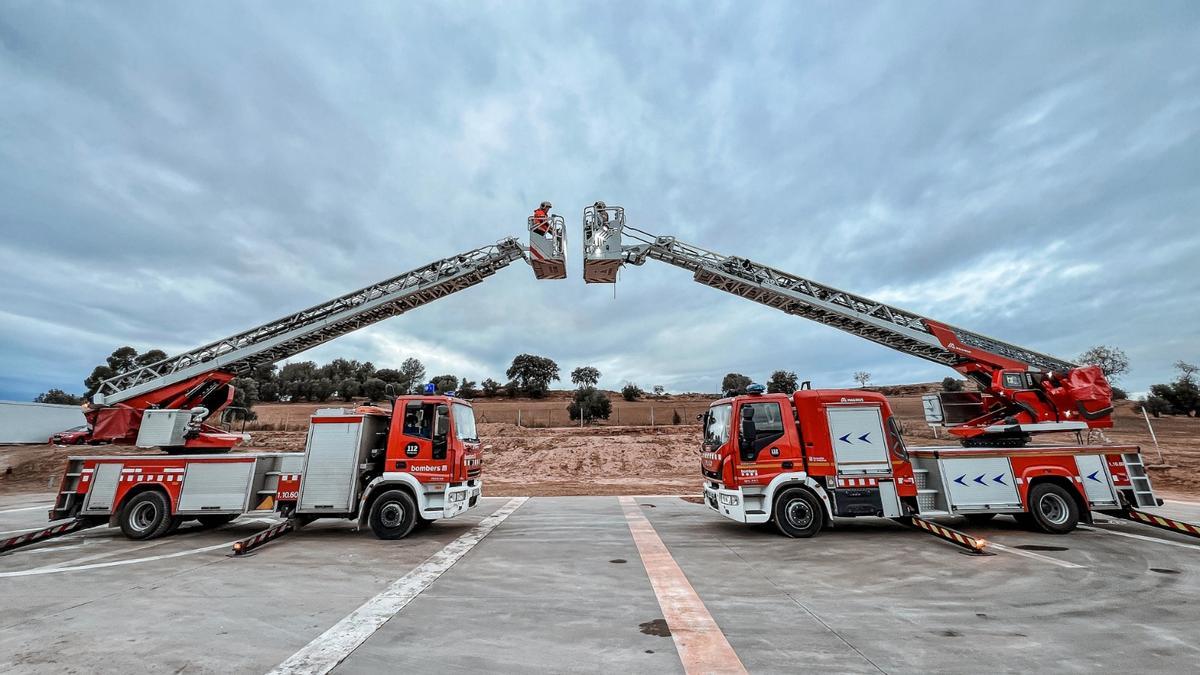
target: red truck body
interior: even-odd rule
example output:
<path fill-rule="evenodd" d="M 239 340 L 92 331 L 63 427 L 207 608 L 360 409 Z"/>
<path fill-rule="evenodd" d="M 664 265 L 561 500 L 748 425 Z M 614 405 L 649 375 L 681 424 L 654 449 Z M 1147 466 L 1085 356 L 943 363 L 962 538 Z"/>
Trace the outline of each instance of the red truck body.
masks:
<path fill-rule="evenodd" d="M 471 406 L 467 401 L 447 396 L 404 396 L 394 400 L 394 413 L 376 406 L 318 410 L 312 418 L 304 453 L 243 453 L 189 455 L 71 456 L 50 518 L 106 519 L 134 539 L 148 539 L 167 533 L 188 519 L 211 524 L 226 522 L 242 514 L 255 511 L 307 518 L 330 517 L 355 519 L 369 523 L 381 538 L 399 538 L 423 523 L 460 514 L 476 505 L 482 489 L 482 458 Z M 378 497 L 391 494 L 393 508 L 381 515 Z"/>
<path fill-rule="evenodd" d="M 959 514 L 980 520 L 996 514 L 1012 514 L 1045 531 L 1068 531 L 1093 511 L 1122 511 L 1128 506 L 1150 506 L 1156 503 L 1136 446 L 909 447 L 884 395 L 860 390 L 802 390 L 791 394 L 744 395 L 715 401 L 704 415 L 704 445 L 701 461 L 706 505 L 725 516 L 746 523 L 775 522 L 786 535 L 811 536 L 834 517 L 877 516 L 897 518 Z M 798 506 L 805 527 L 788 528 L 786 505 L 797 498 L 808 500 Z"/>

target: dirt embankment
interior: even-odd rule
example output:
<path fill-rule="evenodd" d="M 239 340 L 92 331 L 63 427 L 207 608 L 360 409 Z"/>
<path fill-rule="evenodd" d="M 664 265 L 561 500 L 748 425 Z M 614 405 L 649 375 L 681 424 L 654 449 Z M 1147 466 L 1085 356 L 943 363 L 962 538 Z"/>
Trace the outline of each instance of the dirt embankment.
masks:
<path fill-rule="evenodd" d="M 700 482 L 698 472 L 700 431 L 693 414 L 679 425 L 637 426 L 622 425 L 590 426 L 520 427 L 508 422 L 480 422 L 480 436 L 488 447 L 484 459 L 488 495 L 675 494 L 696 493 Z M 1166 417 L 1152 420 L 1167 466 L 1149 469 L 1157 491 L 1176 496 L 1200 494 L 1200 418 Z M 133 448 L 112 446 L 60 448 L 42 445 L 0 447 L 0 491 L 45 491 L 51 478 L 60 476 L 68 455 L 150 453 Z M 252 431 L 252 442 L 239 451 L 300 451 L 304 448 L 308 416 L 317 408 L 339 405 L 278 404 L 258 407 L 265 430 Z M 1157 453 L 1143 418 L 1127 403 L 1118 406 L 1114 429 L 1103 432 L 1109 443 L 1141 445 L 1147 464 L 1159 464 Z M 894 412 L 903 420 L 910 444 L 954 444 L 943 432 L 938 439 L 924 423 L 919 393 L 891 397 Z M 638 407 L 692 404 L 703 410 L 709 401 L 702 399 L 693 401 L 659 401 L 623 402 L 629 416 L 639 415 Z M 528 406 L 534 401 L 502 401 L 477 403 L 477 412 L 481 421 L 509 406 Z M 1073 434 L 1042 439 L 1048 442 L 1074 443 Z M 565 400 L 544 400 L 536 403 L 563 408 Z"/>

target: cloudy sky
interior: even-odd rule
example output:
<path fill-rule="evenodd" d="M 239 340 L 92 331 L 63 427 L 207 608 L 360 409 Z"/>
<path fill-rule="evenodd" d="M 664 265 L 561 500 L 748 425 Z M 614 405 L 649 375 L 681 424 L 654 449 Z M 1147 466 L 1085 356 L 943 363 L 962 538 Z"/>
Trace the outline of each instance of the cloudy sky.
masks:
<path fill-rule="evenodd" d="M 500 379 L 515 353 L 544 353 L 564 368 L 595 364 L 609 388 L 628 380 L 675 390 L 716 390 L 722 373 L 740 370 L 761 381 L 775 368 L 792 369 L 818 386 L 848 385 L 855 370 L 868 370 L 880 384 L 939 379 L 952 371 L 695 284 L 688 273 L 654 262 L 624 271 L 616 288 L 582 284 L 579 213 L 596 198 L 626 207 L 630 223 L 904 306 L 929 316 L 1069 359 L 1095 343 L 1117 344 L 1129 353 L 1133 371 L 1120 382 L 1134 392 L 1170 377 L 1175 359 L 1200 360 L 1200 3 L 804 3 L 687 2 L 411 3 L 65 3 L 7 0 L 0 4 L 0 398 L 26 400 L 51 386 L 79 392 L 90 368 L 120 344 L 180 352 L 453 253 L 522 233 L 532 206 L 549 198 L 571 226 L 570 280 L 539 283 L 521 262 L 472 289 L 303 354 L 321 362 L 343 355 L 393 367 L 409 355 L 423 359 L 431 372 Z"/>

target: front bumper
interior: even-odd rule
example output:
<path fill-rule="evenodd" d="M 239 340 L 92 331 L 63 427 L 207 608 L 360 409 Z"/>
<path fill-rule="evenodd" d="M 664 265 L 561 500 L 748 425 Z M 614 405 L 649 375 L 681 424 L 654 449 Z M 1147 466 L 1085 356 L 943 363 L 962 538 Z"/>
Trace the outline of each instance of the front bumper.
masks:
<path fill-rule="evenodd" d="M 447 487 L 444 495 L 442 515 L 443 519 L 452 518 L 476 506 L 482 491 L 482 480 L 471 480 L 464 484 Z"/>
<path fill-rule="evenodd" d="M 769 515 L 756 508 L 753 513 L 747 513 L 746 506 L 746 498 L 741 489 L 727 489 L 720 486 L 714 488 L 710 483 L 704 486 L 704 499 L 706 506 L 725 517 L 738 522 L 747 523 L 760 523 L 767 522 Z"/>

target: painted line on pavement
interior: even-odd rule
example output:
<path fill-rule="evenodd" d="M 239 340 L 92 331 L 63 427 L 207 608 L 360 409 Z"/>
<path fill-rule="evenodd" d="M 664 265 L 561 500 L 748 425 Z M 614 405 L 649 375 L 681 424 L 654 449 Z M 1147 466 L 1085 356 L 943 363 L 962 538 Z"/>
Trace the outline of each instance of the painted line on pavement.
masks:
<path fill-rule="evenodd" d="M 11 509 L 4 510 L 0 510 L 0 514 L 21 512 L 39 510 L 47 511 L 53 507 L 53 503 L 40 506 L 35 506 Z"/>
<path fill-rule="evenodd" d="M 1135 539 L 1150 542 L 1179 547 L 1194 549 L 1200 549 L 1200 545 L 1177 542 L 1165 539 L 1143 535 L 1123 532 L 1095 527 L 1079 526 L 1078 529 Z"/>
<path fill-rule="evenodd" d="M 331 671 L 389 620 L 426 589 L 518 508 L 527 501 L 529 497 L 515 497 L 485 518 L 475 527 L 448 544 L 405 575 L 394 581 L 383 591 L 369 600 L 270 671 L 270 675 L 315 674 L 322 675 Z"/>
<path fill-rule="evenodd" d="M 1014 548 L 997 543 L 993 540 L 988 540 L 987 548 L 992 548 L 1009 553 L 1052 564 L 1062 567 L 1079 569 L 1088 567 L 1086 566 L 1061 560 L 1030 551 Z"/>
<path fill-rule="evenodd" d="M 618 497 L 642 561 L 672 637 L 684 669 L 688 673 L 747 673 L 746 669 L 700 598 L 633 497 Z"/>
<path fill-rule="evenodd" d="M 174 541 L 178 541 L 178 538 L 173 538 L 165 537 L 142 545 L 99 553 L 94 554 L 58 563 L 53 563 L 30 570 L 35 572 L 43 570 L 51 570 L 57 568 L 77 567 L 83 563 L 88 563 L 93 561 L 160 546 Z M 32 549 L 28 552 L 31 552 L 38 549 Z"/>
<path fill-rule="evenodd" d="M 5 572 L 0 572 L 0 578 L 19 577 L 64 572 L 78 571 L 119 566 L 153 561 L 174 558 L 206 552 L 222 548 L 227 549 L 239 540 L 232 540 L 227 542 L 210 546 L 173 553 L 126 560 L 122 560 L 68 567 L 37 568 L 39 569 Z"/>

